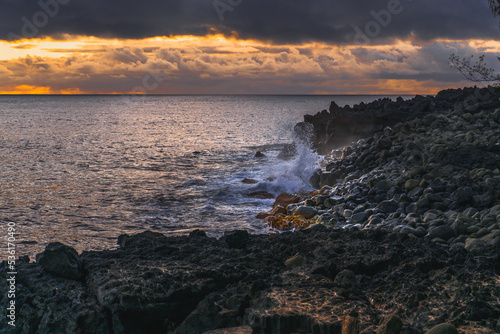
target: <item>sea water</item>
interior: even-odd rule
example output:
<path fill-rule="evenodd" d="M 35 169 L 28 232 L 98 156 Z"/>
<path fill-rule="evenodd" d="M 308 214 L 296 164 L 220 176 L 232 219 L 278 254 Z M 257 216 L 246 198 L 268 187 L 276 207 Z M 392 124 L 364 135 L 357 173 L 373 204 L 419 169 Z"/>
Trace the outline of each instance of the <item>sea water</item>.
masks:
<path fill-rule="evenodd" d="M 251 192 L 264 191 L 274 194 L 311 190 L 308 180 L 316 168 L 320 157 L 307 147 L 299 145 L 299 154 L 292 160 L 284 161 L 277 158 L 281 148 L 294 141 L 293 126 L 307 114 L 313 114 L 327 108 L 333 99 L 340 105 L 372 101 L 382 96 L 48 96 L 0 96 L 0 219 L 2 232 L 6 235 L 7 221 L 16 222 L 16 256 L 29 255 L 33 259 L 35 254 L 42 251 L 48 243 L 58 241 L 74 247 L 79 251 L 115 248 L 117 236 L 124 233 L 131 234 L 149 230 L 171 235 L 186 234 L 195 229 L 201 229 L 216 237 L 229 230 L 245 229 L 252 233 L 268 233 L 268 226 L 255 218 L 257 213 L 269 210 L 274 200 L 248 197 Z M 249 184 L 240 182 L 245 178 L 255 179 L 259 183 Z M 264 158 L 254 158 L 257 150 L 265 154 Z"/>

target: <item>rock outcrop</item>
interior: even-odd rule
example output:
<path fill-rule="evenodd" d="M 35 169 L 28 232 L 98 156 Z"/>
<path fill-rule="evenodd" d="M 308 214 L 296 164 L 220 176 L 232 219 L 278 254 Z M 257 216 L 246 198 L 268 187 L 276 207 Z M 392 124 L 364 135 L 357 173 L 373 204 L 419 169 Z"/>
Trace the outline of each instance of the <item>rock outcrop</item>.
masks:
<path fill-rule="evenodd" d="M 473 114 L 482 110 L 494 110 L 500 107 L 500 90 L 491 87 L 481 89 L 477 88 L 453 89 L 441 91 L 435 96 L 417 96 L 409 101 L 399 98 L 395 101 L 385 98 L 367 104 L 363 103 L 359 105 L 340 107 L 333 101 L 328 110 L 324 110 L 314 115 L 304 115 L 304 122 L 314 125 L 314 132 L 313 142 L 314 146 L 320 154 L 328 154 L 332 149 L 341 147 L 359 139 L 368 137 L 382 130 L 387 126 L 391 127 L 398 123 L 405 122 L 416 119 L 421 119 L 425 116 L 449 110 L 454 110 L 460 113 L 468 113 Z M 389 142 L 379 142 L 379 149 L 388 149 Z M 432 115 L 427 121 L 432 124 Z"/>
<path fill-rule="evenodd" d="M 330 229 L 320 225 L 303 231 L 269 235 L 248 235 L 245 231 L 232 234 L 233 240 L 208 238 L 200 231 L 184 237 L 168 238 L 158 233 L 148 232 L 120 238 L 120 249 L 99 252 L 84 252 L 79 256 L 85 273 L 84 282 L 67 279 L 47 271 L 39 264 L 24 262 L 18 263 L 18 312 L 17 329 L 19 333 L 195 333 L 224 328 L 250 326 L 254 333 L 279 333 L 306 332 L 341 333 L 346 316 L 354 317 L 349 326 L 367 332 L 399 333 L 396 329 L 412 333 L 422 333 L 443 322 L 450 322 L 459 329 L 491 332 L 499 329 L 497 321 L 500 315 L 498 281 L 500 262 L 498 250 L 486 244 L 467 252 L 464 248 L 446 248 L 425 238 L 415 238 L 399 232 L 371 230 L 365 231 Z M 5 286 L 1 285 L 1 303 L 5 305 Z M 5 275 L 6 268 L 3 264 L 0 270 Z"/>

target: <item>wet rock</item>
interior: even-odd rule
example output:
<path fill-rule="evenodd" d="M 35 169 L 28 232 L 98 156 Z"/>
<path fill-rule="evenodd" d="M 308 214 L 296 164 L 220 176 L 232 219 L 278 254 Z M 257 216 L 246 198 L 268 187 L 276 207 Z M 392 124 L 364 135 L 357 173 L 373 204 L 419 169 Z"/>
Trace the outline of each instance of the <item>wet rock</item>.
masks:
<path fill-rule="evenodd" d="M 437 213 L 428 211 L 424 215 L 423 220 L 425 223 L 429 223 L 437 219 L 438 217 Z"/>
<path fill-rule="evenodd" d="M 467 234 L 471 234 L 476 233 L 481 229 L 478 226 L 474 225 L 470 226 L 468 226 L 467 229 Z"/>
<path fill-rule="evenodd" d="M 430 203 L 435 202 L 440 202 L 442 201 L 442 197 L 438 194 L 429 193 L 425 195 L 425 197 Z"/>
<path fill-rule="evenodd" d="M 386 179 L 382 179 L 384 180 L 379 180 L 373 188 L 376 193 L 386 193 L 391 189 L 392 185 L 390 181 Z M 396 189 L 395 191 L 397 191 Z"/>
<path fill-rule="evenodd" d="M 498 123 L 500 123 L 500 109 L 496 109 L 491 116 L 492 120 L 493 120 Z"/>
<path fill-rule="evenodd" d="M 343 215 L 345 218 L 349 218 L 352 217 L 353 213 L 353 211 L 349 209 L 347 209 L 343 211 Z"/>
<path fill-rule="evenodd" d="M 320 187 L 320 180 L 322 172 L 321 169 L 317 169 L 312 175 L 309 180 L 309 184 L 311 184 L 311 186 L 317 189 L 321 188 Z"/>
<path fill-rule="evenodd" d="M 250 193 L 249 192 L 248 196 L 253 198 L 262 199 L 274 199 L 275 197 L 274 195 L 268 192 L 264 191 L 258 191 Z"/>
<path fill-rule="evenodd" d="M 279 206 L 286 207 L 290 204 L 292 204 L 300 202 L 300 197 L 298 196 L 287 193 L 283 193 L 277 196 L 276 199 L 273 205 L 273 207 Z"/>
<path fill-rule="evenodd" d="M 47 271 L 55 275 L 74 280 L 81 280 L 83 276 L 82 266 L 78 254 L 75 249 L 58 242 L 55 242 L 48 245 L 43 253 L 38 254 L 36 258 L 38 264 L 39 264 Z"/>
<path fill-rule="evenodd" d="M 285 207 L 281 206 L 276 206 L 271 210 L 266 212 L 262 212 L 256 215 L 256 218 L 259 219 L 264 219 L 272 217 L 272 218 L 276 218 L 287 214 L 287 210 Z"/>
<path fill-rule="evenodd" d="M 247 184 L 254 184 L 258 183 L 258 181 L 253 179 L 248 178 L 244 178 L 241 182 Z"/>
<path fill-rule="evenodd" d="M 258 158 L 262 158 L 267 156 L 263 153 L 259 151 L 257 151 L 254 157 Z"/>
<path fill-rule="evenodd" d="M 315 217 L 317 214 L 317 209 L 311 206 L 300 206 L 294 210 L 294 215 L 301 216 L 305 218 L 305 219 L 309 219 Z"/>
<path fill-rule="evenodd" d="M 449 323 L 442 323 L 444 324 L 440 324 L 434 327 L 425 333 L 426 334 L 459 334 L 458 330 L 451 324 Z"/>
<path fill-rule="evenodd" d="M 420 198 L 416 204 L 418 209 L 428 208 L 429 206 L 429 201 L 425 198 L 421 198 L 421 200 Z"/>
<path fill-rule="evenodd" d="M 289 144 L 285 145 L 281 152 L 278 154 L 277 158 L 283 160 L 289 160 L 295 157 L 298 153 L 297 147 L 295 143 L 291 143 L 293 144 Z"/>

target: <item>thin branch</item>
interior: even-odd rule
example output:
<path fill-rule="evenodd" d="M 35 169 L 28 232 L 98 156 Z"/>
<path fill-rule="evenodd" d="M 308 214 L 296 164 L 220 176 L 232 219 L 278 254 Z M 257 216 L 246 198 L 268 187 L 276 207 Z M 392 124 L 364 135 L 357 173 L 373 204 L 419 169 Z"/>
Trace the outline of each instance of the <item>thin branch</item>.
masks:
<path fill-rule="evenodd" d="M 495 73 L 493 69 L 487 67 L 484 61 L 484 55 L 479 56 L 479 60 L 476 62 L 474 62 L 474 56 L 465 57 L 461 59 L 458 55 L 452 54 L 449 59 L 450 61 L 450 67 L 455 68 L 467 79 L 474 82 L 485 82 L 500 81 L 500 75 Z"/>

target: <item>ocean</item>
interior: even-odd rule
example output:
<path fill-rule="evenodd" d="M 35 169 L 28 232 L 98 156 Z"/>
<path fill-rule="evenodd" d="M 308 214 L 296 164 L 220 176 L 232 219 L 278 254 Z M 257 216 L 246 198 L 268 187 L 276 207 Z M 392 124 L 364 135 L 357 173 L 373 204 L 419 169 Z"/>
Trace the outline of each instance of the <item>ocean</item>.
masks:
<path fill-rule="evenodd" d="M 287 162 L 276 158 L 284 145 L 294 142 L 293 127 L 306 114 L 313 114 L 327 108 L 333 99 L 340 105 L 369 102 L 386 96 L 182 96 L 0 96 L 0 209 L 1 233 L 6 236 L 8 221 L 16 224 L 16 256 L 29 255 L 32 260 L 48 243 L 58 241 L 71 246 L 79 251 L 117 248 L 116 239 L 122 233 L 132 234 L 150 230 L 170 235 L 186 234 L 195 229 L 204 229 L 208 235 L 217 237 L 230 230 L 245 229 L 252 233 L 269 233 L 268 227 L 255 217 L 257 213 L 269 210 L 274 200 L 250 198 L 247 194 L 257 191 L 266 191 L 274 194 L 312 190 L 307 181 L 317 167 L 321 157 L 307 147 L 299 146 L 299 156 Z M 245 177 L 257 180 L 256 184 L 241 183 Z M 264 153 L 266 158 L 254 158 L 257 151 Z"/>

